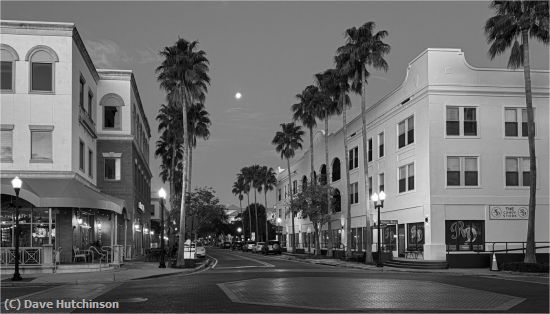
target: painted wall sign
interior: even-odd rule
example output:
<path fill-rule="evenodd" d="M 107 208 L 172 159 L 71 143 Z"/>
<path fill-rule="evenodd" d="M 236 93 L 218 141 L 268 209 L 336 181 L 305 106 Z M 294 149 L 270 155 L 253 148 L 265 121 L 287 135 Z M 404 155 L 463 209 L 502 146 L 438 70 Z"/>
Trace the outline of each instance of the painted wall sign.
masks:
<path fill-rule="evenodd" d="M 511 206 L 501 205 L 494 206 L 489 206 L 489 216 L 491 220 L 523 220 L 528 219 L 529 213 L 528 206 L 521 206 L 515 205 Z"/>

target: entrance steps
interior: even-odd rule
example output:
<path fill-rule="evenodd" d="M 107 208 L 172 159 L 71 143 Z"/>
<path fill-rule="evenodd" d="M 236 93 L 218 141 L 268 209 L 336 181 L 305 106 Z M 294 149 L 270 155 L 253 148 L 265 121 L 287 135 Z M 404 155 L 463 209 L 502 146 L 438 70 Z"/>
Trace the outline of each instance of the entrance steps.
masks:
<path fill-rule="evenodd" d="M 90 272 L 103 271 L 115 269 L 115 265 L 104 263 L 100 264 L 98 263 L 91 263 L 89 264 L 63 264 L 57 265 L 56 273 L 69 273 L 86 272 Z"/>
<path fill-rule="evenodd" d="M 448 262 L 444 260 L 421 260 L 413 259 L 395 258 L 392 260 L 384 261 L 384 266 L 400 268 L 426 269 L 448 269 L 449 267 Z"/>

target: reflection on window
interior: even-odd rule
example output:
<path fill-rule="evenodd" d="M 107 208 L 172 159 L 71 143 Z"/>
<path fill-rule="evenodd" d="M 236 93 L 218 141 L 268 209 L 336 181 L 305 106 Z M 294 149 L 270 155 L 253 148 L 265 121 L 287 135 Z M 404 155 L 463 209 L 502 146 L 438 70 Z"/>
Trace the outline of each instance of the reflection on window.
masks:
<path fill-rule="evenodd" d="M 43 131 L 31 130 L 31 159 L 36 160 L 52 160 L 52 131 Z"/>

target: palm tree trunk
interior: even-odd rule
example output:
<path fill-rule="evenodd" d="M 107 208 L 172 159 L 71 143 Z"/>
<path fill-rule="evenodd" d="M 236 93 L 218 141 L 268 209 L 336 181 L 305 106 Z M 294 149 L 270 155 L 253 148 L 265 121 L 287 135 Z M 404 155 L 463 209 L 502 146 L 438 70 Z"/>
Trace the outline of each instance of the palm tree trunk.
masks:
<path fill-rule="evenodd" d="M 292 229 L 292 233 L 291 240 L 292 238 L 291 245 L 292 245 L 291 250 L 293 253 L 295 250 L 296 246 L 295 229 L 294 214 L 291 210 L 290 215 L 291 213 Z M 291 172 L 290 165 L 290 159 L 287 158 L 288 173 L 289 185 L 289 189 L 290 201 L 292 202 L 293 195 L 292 190 Z"/>
<path fill-rule="evenodd" d="M 266 217 L 265 222 L 265 241 L 267 242 L 269 238 L 268 235 L 268 225 L 267 206 L 267 187 L 264 188 L 265 207 L 265 213 Z"/>
<path fill-rule="evenodd" d="M 247 208 L 248 212 L 249 228 L 249 238 L 251 238 L 251 234 L 252 230 L 251 225 L 251 217 L 250 208 L 250 204 L 249 191 L 247 194 L 247 201 L 248 205 Z M 246 236 L 245 237 L 246 239 Z"/>
<path fill-rule="evenodd" d="M 372 235 L 370 219 L 370 201 L 369 197 L 368 162 L 367 156 L 368 156 L 367 148 L 366 111 L 366 81 L 362 82 L 361 103 L 362 131 L 363 153 L 364 181 L 364 187 L 365 203 L 366 213 L 365 211 L 366 219 L 366 225 L 365 227 L 366 239 L 362 240 L 365 241 L 366 245 L 365 254 L 366 252 L 365 263 L 370 265 L 373 261 L 372 256 Z M 365 80 L 365 69 L 363 68 L 362 78 Z"/>
<path fill-rule="evenodd" d="M 314 177 L 314 160 L 313 141 L 313 128 L 309 128 L 310 134 L 310 177 L 310 181 L 313 187 L 316 183 L 316 181 Z"/>
<path fill-rule="evenodd" d="M 186 196 L 185 194 L 187 182 L 186 183 L 187 175 L 187 154 L 188 152 L 186 148 L 187 146 L 187 140 L 186 138 L 188 133 L 187 126 L 187 107 L 190 102 L 189 100 L 187 91 L 184 87 L 180 86 L 180 94 L 183 98 L 182 101 L 182 105 L 183 131 L 184 135 L 182 138 L 183 143 L 182 144 L 184 148 L 183 153 L 182 186 L 182 190 L 180 210 L 180 228 L 178 246 L 178 250 L 176 266 L 180 267 L 185 265 L 184 257 L 185 230 L 186 226 L 185 216 L 186 206 Z"/>
<path fill-rule="evenodd" d="M 332 229 L 332 222 L 331 197 L 330 193 L 327 193 L 327 212 L 329 216 L 327 227 L 328 231 L 327 256 L 332 256 L 333 252 L 332 253 L 333 248 Z M 329 177 L 331 173 L 330 171 L 329 160 L 328 137 L 329 126 L 328 125 L 328 110 L 326 110 L 325 121 L 325 147 L 326 179 L 326 183 L 330 188 L 330 181 Z"/>
<path fill-rule="evenodd" d="M 246 235 L 245 230 L 242 207 L 242 194 L 239 195 L 240 209 L 241 221 L 242 229 L 243 233 L 241 234 L 245 235 L 245 233 Z"/>
<path fill-rule="evenodd" d="M 254 189 L 254 198 L 255 204 L 254 202 L 255 218 L 255 232 L 256 230 L 255 237 L 255 241 L 259 241 L 260 239 L 258 231 L 259 231 L 258 226 L 258 219 L 257 206 L 256 189 Z"/>
<path fill-rule="evenodd" d="M 176 208 L 177 201 L 176 200 L 175 181 L 175 176 L 176 153 L 178 148 L 176 144 L 176 140 L 174 138 L 172 145 L 172 157 L 170 167 L 170 198 L 171 208 Z"/>
<path fill-rule="evenodd" d="M 316 240 L 315 243 L 315 255 L 318 256 L 320 255 L 320 251 L 319 234 L 319 224 L 315 223 L 313 223 L 314 229 L 314 236 Z"/>
<path fill-rule="evenodd" d="M 349 191 L 350 180 L 349 171 L 349 158 L 348 154 L 347 133 L 347 128 L 346 113 L 347 109 L 345 105 L 345 93 L 342 93 L 343 115 L 343 125 L 344 147 L 344 153 L 345 161 L 344 165 L 346 181 L 345 185 L 346 189 L 347 200 L 346 221 L 345 231 L 346 237 L 346 253 L 345 251 L 346 257 L 351 257 L 351 227 L 350 229 L 351 221 L 351 201 Z"/>
<path fill-rule="evenodd" d="M 534 116 L 532 104 L 532 97 L 530 71 L 528 32 L 528 28 L 527 29 L 522 30 L 523 52 L 524 60 L 524 75 L 525 85 L 526 103 L 528 119 L 528 136 L 530 165 L 530 182 L 529 205 L 529 211 L 527 235 L 526 248 L 524 262 L 527 263 L 536 263 L 535 234 L 535 218 L 536 196 L 536 165 L 535 142 L 535 133 Z"/>
<path fill-rule="evenodd" d="M 190 144 L 188 147 L 189 151 L 188 152 L 188 178 L 187 191 L 189 195 L 191 194 L 192 190 L 192 184 L 191 180 L 192 172 L 192 160 L 193 148 Z"/>

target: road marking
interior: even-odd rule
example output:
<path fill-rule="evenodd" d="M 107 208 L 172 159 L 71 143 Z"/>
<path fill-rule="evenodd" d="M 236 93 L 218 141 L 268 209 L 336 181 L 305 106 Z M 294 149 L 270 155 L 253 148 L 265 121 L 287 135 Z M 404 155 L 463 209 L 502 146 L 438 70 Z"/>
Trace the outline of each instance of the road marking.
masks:
<path fill-rule="evenodd" d="M 489 276 L 481 276 L 479 277 L 494 279 L 499 279 L 504 280 L 521 282 L 534 284 L 549 285 L 549 282 L 539 282 L 526 280 L 510 278 L 505 277 Z"/>
<path fill-rule="evenodd" d="M 213 265 L 209 268 L 214 269 L 218 263 L 218 260 L 215 258 L 209 255 L 207 255 L 208 257 L 214 259 L 215 261 L 214 265 Z"/>
<path fill-rule="evenodd" d="M 264 265 L 264 267 L 275 267 L 275 265 L 269 263 L 256 259 L 239 255 L 228 253 L 230 255 L 244 259 L 256 262 L 260 264 Z M 257 267 L 261 267 L 259 266 L 254 266 Z"/>

